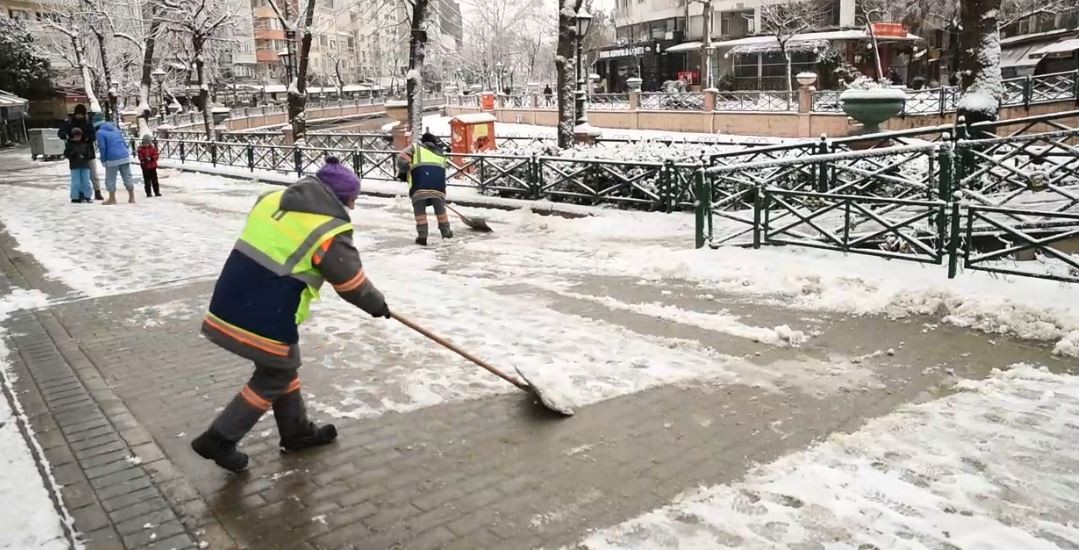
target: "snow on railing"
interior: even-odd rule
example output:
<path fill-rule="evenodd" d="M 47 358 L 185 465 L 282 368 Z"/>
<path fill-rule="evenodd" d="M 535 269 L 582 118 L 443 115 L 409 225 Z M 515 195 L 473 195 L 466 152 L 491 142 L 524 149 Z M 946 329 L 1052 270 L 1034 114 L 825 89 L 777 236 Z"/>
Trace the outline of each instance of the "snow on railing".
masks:
<path fill-rule="evenodd" d="M 625 110 L 630 110 L 630 93 L 597 93 L 589 96 L 589 101 L 588 110 L 606 111 Z"/>
<path fill-rule="evenodd" d="M 769 112 L 782 112 L 797 111 L 798 103 L 796 92 L 775 91 L 731 91 L 727 92 L 717 92 L 714 111 L 746 111 Z"/>
<path fill-rule="evenodd" d="M 704 106 L 704 96 L 702 93 L 690 92 L 677 92 L 673 93 L 659 92 L 641 93 L 640 105 L 640 109 L 645 110 L 684 111 L 702 111 Z"/>

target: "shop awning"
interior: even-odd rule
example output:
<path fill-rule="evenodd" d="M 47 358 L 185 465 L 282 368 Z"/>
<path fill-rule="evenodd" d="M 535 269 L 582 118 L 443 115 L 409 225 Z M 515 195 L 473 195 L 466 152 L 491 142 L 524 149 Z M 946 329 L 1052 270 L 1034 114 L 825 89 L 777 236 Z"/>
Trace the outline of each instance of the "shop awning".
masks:
<path fill-rule="evenodd" d="M 0 90 L 0 107 L 15 107 L 28 105 L 28 100 L 22 98 L 10 93 Z"/>
<path fill-rule="evenodd" d="M 1044 46 L 1044 42 L 1020 45 L 1012 48 L 1002 49 L 1000 66 L 1003 68 L 1008 68 L 1012 67 L 1017 68 L 1028 67 L 1032 67 L 1038 64 L 1040 58 L 1031 58 L 1029 54 Z"/>
<path fill-rule="evenodd" d="M 834 41 L 866 41 L 871 39 L 866 29 L 848 29 L 843 30 L 796 34 L 787 43 L 787 49 L 797 51 L 815 51 Z M 780 51 L 780 46 L 776 37 L 772 35 L 758 35 L 727 41 L 717 42 L 712 45 L 717 48 L 730 49 L 729 53 L 740 54 L 764 53 Z M 923 41 L 921 37 L 909 33 L 906 37 L 879 37 L 877 41 L 881 43 L 902 42 L 914 42 Z"/>
<path fill-rule="evenodd" d="M 695 41 L 693 42 L 687 42 L 670 47 L 666 49 L 666 52 L 671 53 L 698 51 L 702 48 L 702 42 Z"/>
<path fill-rule="evenodd" d="M 1032 56 L 1035 56 L 1039 59 L 1047 55 L 1053 54 L 1070 53 L 1079 50 L 1079 38 L 1073 38 L 1052 43 L 1044 46 L 1031 53 Z"/>

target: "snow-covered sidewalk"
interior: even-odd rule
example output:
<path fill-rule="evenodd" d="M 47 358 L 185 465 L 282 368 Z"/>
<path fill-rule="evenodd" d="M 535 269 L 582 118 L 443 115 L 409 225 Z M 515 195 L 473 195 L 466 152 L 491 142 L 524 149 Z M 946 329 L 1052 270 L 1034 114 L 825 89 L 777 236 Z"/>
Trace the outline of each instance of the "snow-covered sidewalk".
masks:
<path fill-rule="evenodd" d="M 904 407 L 849 434 L 835 434 L 822 444 L 757 468 L 739 482 L 687 493 L 667 507 L 590 535 L 578 548 L 601 550 L 828 548 L 979 548 L 1045 550 L 1077 547 L 1079 536 L 1079 376 L 1057 374 L 1021 364 L 981 382 L 963 382 L 961 393 L 921 404 Z"/>
<path fill-rule="evenodd" d="M 0 328 L 0 420 L 0 509 L 5 510 L 0 515 L 0 549 L 20 550 L 25 549 L 57 550 L 70 548 L 67 532 L 71 530 L 71 519 L 61 505 L 53 499 L 59 488 L 50 473 L 49 466 L 44 460 L 42 451 L 34 439 L 15 390 L 15 376 L 11 369 L 10 356 L 13 352 L 5 346 L 3 329 Z M 9 294 L 0 297 L 0 324 L 15 310 L 39 307 L 47 302 L 40 292 L 14 288 Z"/>

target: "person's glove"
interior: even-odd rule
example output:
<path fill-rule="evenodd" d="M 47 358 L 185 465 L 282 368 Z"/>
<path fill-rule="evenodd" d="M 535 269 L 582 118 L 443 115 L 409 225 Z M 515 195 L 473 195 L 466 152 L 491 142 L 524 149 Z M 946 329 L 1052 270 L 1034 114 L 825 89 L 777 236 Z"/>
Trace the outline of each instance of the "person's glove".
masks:
<path fill-rule="evenodd" d="M 391 316 L 390 310 L 387 303 L 383 301 L 381 308 L 371 313 L 372 317 L 376 318 L 380 318 L 380 317 L 389 319 Z"/>

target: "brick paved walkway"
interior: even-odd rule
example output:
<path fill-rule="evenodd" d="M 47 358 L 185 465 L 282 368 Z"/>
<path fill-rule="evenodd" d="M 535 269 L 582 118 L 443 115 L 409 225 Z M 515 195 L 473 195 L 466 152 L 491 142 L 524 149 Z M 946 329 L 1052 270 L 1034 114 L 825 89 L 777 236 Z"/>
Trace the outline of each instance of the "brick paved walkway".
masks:
<path fill-rule="evenodd" d="M 4 326 L 12 341 L 19 392 L 62 489 L 62 497 L 90 548 L 192 548 L 203 542 L 214 548 L 553 548 L 572 544 L 591 529 L 610 525 L 663 505 L 687 488 L 736 480 L 755 462 L 766 462 L 837 430 L 847 430 L 902 403 L 930 396 L 954 377 L 983 377 L 990 369 L 1025 360 L 1065 369 L 1041 347 L 998 339 L 990 346 L 985 337 L 944 326 L 926 333 L 920 320 L 892 321 L 792 311 L 731 299 L 730 310 L 765 323 L 773 319 L 819 332 L 809 346 L 798 350 L 774 348 L 714 332 L 619 311 L 524 284 L 498 286 L 500 294 L 540 296 L 554 310 L 617 324 L 637 334 L 692 339 L 723 353 L 746 356 L 755 364 L 797 380 L 807 364 L 894 347 L 896 354 L 867 357 L 861 364 L 865 375 L 846 380 L 825 379 L 795 386 L 734 380 L 666 386 L 599 403 L 564 421 L 542 412 L 517 393 L 442 404 L 410 412 L 336 422 L 342 435 L 336 445 L 298 455 L 279 456 L 272 418 L 263 419 L 243 446 L 253 459 L 249 473 L 231 477 L 195 456 L 187 445 L 249 376 L 248 364 L 200 340 L 197 321 L 213 283 L 193 280 L 154 290 L 87 300 L 45 277 L 33 258 L 20 254 L 0 226 L 0 265 L 9 285 L 40 289 L 59 301 L 46 309 L 15 314 Z M 640 287 L 615 278 L 580 278 L 574 293 L 666 301 L 685 309 L 707 308 L 686 285 Z M 308 365 L 300 372 L 313 401 L 332 403 L 341 396 L 335 370 Z M 349 351 L 340 360 L 379 365 L 391 359 L 395 351 L 370 341 L 365 352 Z M 342 351 L 332 336 L 304 334 L 304 353 L 312 358 Z"/>

